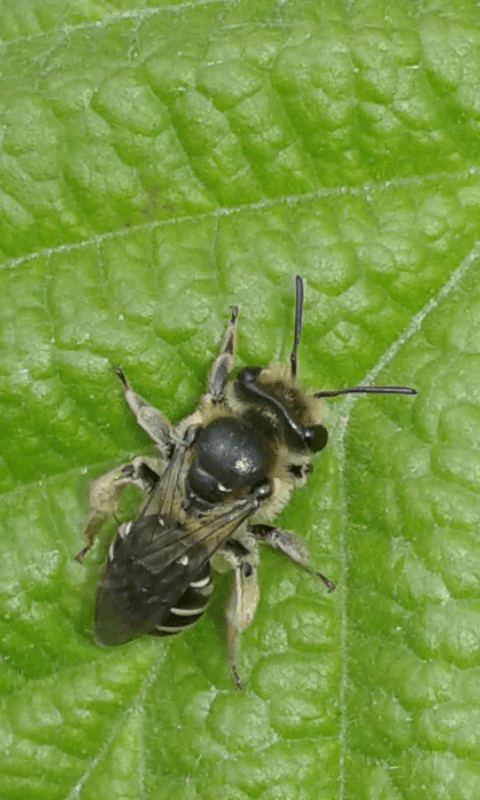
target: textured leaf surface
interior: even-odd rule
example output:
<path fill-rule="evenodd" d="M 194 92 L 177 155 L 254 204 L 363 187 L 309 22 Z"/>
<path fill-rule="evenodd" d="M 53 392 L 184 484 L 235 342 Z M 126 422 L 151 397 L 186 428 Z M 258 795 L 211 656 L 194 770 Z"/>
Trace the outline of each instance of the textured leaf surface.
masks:
<path fill-rule="evenodd" d="M 480 455 L 480 261 L 480 22 L 476 5 L 457 0 L 337 3 L 332 0 L 275 4 L 269 0 L 151 5 L 96 2 L 76 4 L 8 0 L 1 10 L 0 139 L 0 396 L 2 407 L 0 607 L 1 645 L 0 795 L 3 800 L 225 800 L 418 800 L 477 800 L 480 794 L 480 552 L 478 541 Z M 308 280 L 300 370 L 305 384 L 321 388 L 368 382 L 413 384 L 420 395 L 331 401 L 331 443 L 305 489 L 295 495 L 280 521 L 305 536 L 317 565 L 338 583 L 333 595 L 274 553 L 263 553 L 260 612 L 243 637 L 239 666 L 246 689 L 236 692 L 225 663 L 223 608 L 229 581 L 221 577 L 208 613 L 195 628 L 174 642 L 141 640 L 117 649 L 100 649 L 91 637 L 95 585 L 105 552 L 105 536 L 82 566 L 73 561 L 85 517 L 88 480 L 150 447 L 126 409 L 110 366 L 120 363 L 135 386 L 175 421 L 190 411 L 203 388 L 231 303 L 241 306 L 238 364 L 263 364 L 288 357 L 293 325 L 293 275 L 298 271 Z M 135 513 L 136 497 L 126 498 L 122 514 Z"/>

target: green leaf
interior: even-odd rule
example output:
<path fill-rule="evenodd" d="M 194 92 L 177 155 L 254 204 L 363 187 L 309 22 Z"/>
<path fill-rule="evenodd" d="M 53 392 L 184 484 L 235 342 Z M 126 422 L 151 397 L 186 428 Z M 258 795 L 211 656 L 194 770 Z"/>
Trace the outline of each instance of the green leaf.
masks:
<path fill-rule="evenodd" d="M 480 213 L 480 24 L 476 5 L 465 0 L 337 3 L 333 0 L 182 4 L 64 3 L 8 0 L 2 7 L 0 188 L 1 394 L 2 411 L 0 604 L 1 650 L 0 795 L 3 800 L 172 800 L 405 800 L 476 800 L 480 792 L 480 551 L 478 543 L 480 442 Z M 74 562 L 87 512 L 88 481 L 151 446 L 130 415 L 111 367 L 120 363 L 134 386 L 175 422 L 196 406 L 232 303 L 240 306 L 238 365 L 287 360 L 293 333 L 293 274 L 307 279 L 300 373 L 305 385 L 320 389 L 368 382 L 414 384 L 418 397 L 346 398 L 329 402 L 330 441 L 305 489 L 296 493 L 279 521 L 306 537 L 315 564 L 338 584 L 333 595 L 276 553 L 264 552 L 260 569 L 261 603 L 255 620 L 245 632 L 238 666 L 246 688 L 236 692 L 226 664 L 223 613 L 229 578 L 220 576 L 209 611 L 193 629 L 174 641 L 139 640 L 120 648 L 101 649 L 92 642 L 93 598 L 112 522 L 83 565 Z M 121 514 L 135 514 L 137 498 L 129 494 Z"/>

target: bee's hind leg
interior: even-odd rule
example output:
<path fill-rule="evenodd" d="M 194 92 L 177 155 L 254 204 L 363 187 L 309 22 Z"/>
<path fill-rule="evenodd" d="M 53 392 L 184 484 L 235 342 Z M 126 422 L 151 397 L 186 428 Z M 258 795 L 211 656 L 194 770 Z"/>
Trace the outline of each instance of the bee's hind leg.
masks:
<path fill-rule="evenodd" d="M 216 403 L 223 401 L 225 386 L 228 380 L 228 376 L 234 365 L 234 356 L 237 338 L 237 327 L 236 322 L 238 314 L 238 307 L 233 305 L 230 319 L 221 340 L 220 351 L 218 355 L 215 359 L 208 377 L 206 399 Z"/>
<path fill-rule="evenodd" d="M 121 492 L 128 485 L 137 487 L 144 495 L 150 494 L 159 479 L 159 460 L 153 458 L 138 456 L 129 463 L 121 465 L 111 470 L 93 481 L 90 487 L 89 499 L 90 515 L 84 530 L 84 537 L 87 543 L 75 556 L 76 560 L 81 562 L 85 554 L 91 547 L 95 538 L 108 516 L 114 514 L 117 509 Z"/>
<path fill-rule="evenodd" d="M 259 599 L 259 591 L 257 577 L 258 549 L 252 538 L 248 543 L 246 537 L 242 537 L 242 543 L 232 539 L 224 545 L 218 552 L 213 561 L 213 567 L 222 571 L 226 568 L 219 565 L 217 566 L 219 560 L 225 562 L 234 572 L 233 582 L 225 612 L 227 627 L 227 649 L 228 659 L 237 687 L 242 689 L 242 682 L 238 673 L 236 664 L 240 635 L 253 619 L 257 610 Z M 244 546 L 247 542 L 249 546 Z"/>

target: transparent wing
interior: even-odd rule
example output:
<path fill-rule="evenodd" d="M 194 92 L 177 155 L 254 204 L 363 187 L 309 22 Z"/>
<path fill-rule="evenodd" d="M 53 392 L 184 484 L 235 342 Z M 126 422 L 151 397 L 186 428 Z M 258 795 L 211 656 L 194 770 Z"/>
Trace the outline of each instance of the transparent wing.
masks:
<path fill-rule="evenodd" d="M 97 589 L 95 616 L 95 637 L 99 643 L 107 645 L 121 644 L 152 630 L 161 623 L 169 609 L 176 603 L 208 561 L 208 550 L 177 527 L 168 527 L 160 515 L 144 515 L 135 522 L 120 526 L 109 552 L 109 557 Z"/>
<path fill-rule="evenodd" d="M 203 575 L 210 559 L 214 553 L 252 513 L 259 502 L 251 498 L 212 508 L 209 513 L 200 517 L 188 517 L 178 524 L 162 514 L 145 514 L 135 521 L 121 525 L 110 548 L 107 562 L 97 590 L 95 617 L 95 634 L 97 642 L 107 645 L 119 645 L 145 633 L 153 633 L 165 620 L 170 608 L 179 602 L 191 583 Z"/>

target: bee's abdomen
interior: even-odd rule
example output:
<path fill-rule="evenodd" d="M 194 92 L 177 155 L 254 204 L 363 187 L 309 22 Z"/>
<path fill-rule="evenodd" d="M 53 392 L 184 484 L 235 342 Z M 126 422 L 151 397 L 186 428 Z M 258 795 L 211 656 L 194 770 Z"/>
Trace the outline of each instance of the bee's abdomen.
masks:
<path fill-rule="evenodd" d="M 201 573 L 190 584 L 187 589 L 177 602 L 166 613 L 161 623 L 151 631 L 151 635 L 164 636 L 175 635 L 192 626 L 202 615 L 207 607 L 210 595 L 213 589 L 210 572 L 210 567 L 207 563 Z"/>

